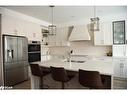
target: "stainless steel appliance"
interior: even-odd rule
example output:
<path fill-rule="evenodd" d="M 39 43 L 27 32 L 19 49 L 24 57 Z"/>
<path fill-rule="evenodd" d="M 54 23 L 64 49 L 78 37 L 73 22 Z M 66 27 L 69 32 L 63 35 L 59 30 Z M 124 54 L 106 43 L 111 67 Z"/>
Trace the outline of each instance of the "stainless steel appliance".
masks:
<path fill-rule="evenodd" d="M 29 41 L 28 48 L 28 61 L 31 62 L 41 61 L 41 46 L 40 41 Z"/>
<path fill-rule="evenodd" d="M 26 37 L 15 36 L 9 35 L 3 35 L 3 50 L 4 54 L 3 52 L 4 64 L 3 66 L 4 70 L 4 85 L 7 86 L 12 86 L 23 81 L 27 80 L 28 78 L 28 64 L 29 66 L 28 61 L 28 42 Z"/>

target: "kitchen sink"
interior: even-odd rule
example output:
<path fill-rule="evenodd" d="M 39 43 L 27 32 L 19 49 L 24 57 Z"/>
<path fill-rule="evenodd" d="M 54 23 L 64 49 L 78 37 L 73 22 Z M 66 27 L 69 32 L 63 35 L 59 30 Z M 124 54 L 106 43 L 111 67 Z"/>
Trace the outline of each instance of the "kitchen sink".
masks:
<path fill-rule="evenodd" d="M 71 60 L 71 62 L 82 63 L 86 62 L 84 61 L 83 61 Z"/>
<path fill-rule="evenodd" d="M 78 63 L 83 63 L 87 61 L 83 61 L 71 60 L 71 62 Z M 63 61 L 66 62 L 70 62 L 68 59 L 67 61 Z"/>

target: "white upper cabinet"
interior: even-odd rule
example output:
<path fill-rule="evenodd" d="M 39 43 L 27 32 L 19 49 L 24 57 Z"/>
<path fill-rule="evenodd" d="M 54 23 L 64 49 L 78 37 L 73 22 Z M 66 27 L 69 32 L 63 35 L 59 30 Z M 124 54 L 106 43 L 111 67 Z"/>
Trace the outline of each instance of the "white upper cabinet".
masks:
<path fill-rule="evenodd" d="M 114 43 L 112 51 L 113 49 L 113 56 L 126 57 L 127 57 L 127 44 L 126 43 L 127 39 L 126 41 L 127 37 L 126 34 L 127 36 L 126 29 L 125 25 L 127 25 L 125 23 L 127 22 L 123 20 L 124 21 L 117 21 L 113 22 L 113 26 L 114 28 L 113 27 L 114 33 L 114 38 L 113 36 L 114 40 Z"/>
<path fill-rule="evenodd" d="M 102 31 L 95 31 L 94 34 L 94 45 L 104 45 L 104 37 L 102 36 L 104 36 Z"/>
<path fill-rule="evenodd" d="M 103 23 L 102 26 L 102 31 L 104 34 L 104 44 L 107 45 L 112 45 L 113 43 L 113 36 L 112 27 L 112 23 L 110 22 L 106 22 L 108 23 Z"/>
<path fill-rule="evenodd" d="M 126 34 L 125 29 L 126 31 L 125 27 L 126 29 L 125 24 L 125 20 L 121 20 L 123 21 L 113 21 L 113 44 L 125 44 L 126 42 L 125 43 L 126 39 Z"/>
<path fill-rule="evenodd" d="M 113 43 L 112 29 L 112 23 L 110 22 L 102 22 L 104 23 L 100 23 L 100 31 L 95 31 L 94 34 L 94 45 L 112 45 Z"/>

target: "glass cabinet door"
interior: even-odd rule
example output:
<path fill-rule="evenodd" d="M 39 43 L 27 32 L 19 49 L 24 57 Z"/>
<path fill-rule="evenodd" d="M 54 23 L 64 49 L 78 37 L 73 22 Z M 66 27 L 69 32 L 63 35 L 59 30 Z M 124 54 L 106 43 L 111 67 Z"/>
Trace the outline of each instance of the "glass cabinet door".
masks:
<path fill-rule="evenodd" d="M 125 44 L 125 21 L 114 21 L 113 24 L 113 44 Z"/>

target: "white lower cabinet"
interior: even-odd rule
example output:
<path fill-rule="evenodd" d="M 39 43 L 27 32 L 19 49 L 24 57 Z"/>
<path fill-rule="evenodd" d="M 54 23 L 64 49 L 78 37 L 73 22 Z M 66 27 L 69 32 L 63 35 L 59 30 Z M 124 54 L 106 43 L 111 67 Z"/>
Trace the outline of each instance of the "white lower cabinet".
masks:
<path fill-rule="evenodd" d="M 125 78 L 127 78 L 127 59 L 115 59 L 114 62 L 114 77 Z"/>
<path fill-rule="evenodd" d="M 119 63 L 115 61 L 114 64 L 114 77 L 120 77 L 120 64 Z"/>
<path fill-rule="evenodd" d="M 123 70 L 123 74 L 124 78 L 127 78 L 127 61 L 126 61 L 123 67 L 124 69 Z"/>

